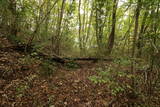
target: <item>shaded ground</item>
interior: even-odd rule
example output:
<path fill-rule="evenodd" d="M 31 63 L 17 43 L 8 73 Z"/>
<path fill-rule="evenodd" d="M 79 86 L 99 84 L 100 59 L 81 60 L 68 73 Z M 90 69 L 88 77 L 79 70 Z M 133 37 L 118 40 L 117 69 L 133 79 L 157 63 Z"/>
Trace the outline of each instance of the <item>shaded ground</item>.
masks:
<path fill-rule="evenodd" d="M 112 69 L 114 67 L 117 73 L 111 74 L 111 78 L 115 81 L 113 89 L 116 90 L 109 90 L 109 83 L 100 83 L 96 84 L 90 81 L 89 78 L 94 75 L 98 75 L 96 71 L 97 68 L 102 68 L 110 65 L 110 62 L 102 63 L 98 63 L 86 61 L 82 61 L 76 62 L 78 65 L 71 63 L 63 65 L 53 62 L 48 62 L 38 57 L 34 58 L 29 55 L 24 54 L 24 53 L 11 48 L 3 48 L 8 47 L 14 46 L 4 37 L 0 37 L 0 107 L 108 107 L 109 104 L 114 103 L 114 107 L 127 107 L 134 102 L 135 103 L 140 104 L 144 103 L 146 97 L 140 97 L 131 90 L 127 90 L 129 85 L 131 84 L 130 77 L 134 75 L 132 74 L 123 75 L 124 73 L 129 71 L 127 67 L 121 68 L 120 66 L 112 65 Z M 158 100 L 159 96 L 156 92 L 157 97 L 152 98 L 153 101 L 151 101 L 155 107 L 159 107 L 160 103 Z M 136 77 L 140 76 L 143 81 L 143 72 L 137 72 Z M 145 86 L 147 84 L 141 84 L 141 92 L 146 91 Z M 126 87 L 125 90 L 121 90 L 120 84 Z M 111 91 L 118 91 L 118 95 L 116 92 L 116 98 Z M 143 106 L 136 106 L 139 107 L 145 107 Z"/>
<path fill-rule="evenodd" d="M 13 45 L 5 38 L 1 36 L 0 41 L 1 46 L 0 57 L 0 103 L 1 107 L 9 107 L 13 106 L 18 107 L 38 107 L 38 106 L 42 107 L 57 106 L 55 107 L 63 106 L 78 107 L 89 106 L 87 107 L 94 106 L 106 106 L 110 100 L 110 95 L 108 89 L 106 88 L 106 84 L 97 85 L 90 82 L 88 78 L 89 76 L 93 75 L 95 67 L 99 66 L 92 62 L 78 62 L 81 66 L 80 68 L 72 69 L 67 68 L 57 64 L 54 64 L 57 66 L 52 70 L 55 72 L 50 72 L 50 75 L 44 77 L 46 71 L 42 67 L 42 61 L 37 59 L 30 60 L 27 55 L 21 52 L 17 52 L 16 50 L 10 49 L 3 49 L 3 47 L 8 47 Z"/>

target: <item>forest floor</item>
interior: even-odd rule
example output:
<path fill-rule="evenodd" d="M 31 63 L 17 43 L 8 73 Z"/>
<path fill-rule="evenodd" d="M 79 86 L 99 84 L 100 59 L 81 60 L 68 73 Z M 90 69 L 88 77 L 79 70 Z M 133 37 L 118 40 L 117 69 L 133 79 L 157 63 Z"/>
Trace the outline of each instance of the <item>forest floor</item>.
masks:
<path fill-rule="evenodd" d="M 12 107 L 10 106 L 18 107 L 54 107 L 65 106 L 76 107 L 95 106 L 99 107 L 102 106 L 106 106 L 111 99 L 109 91 L 106 87 L 107 84 L 103 84 L 99 85 L 93 83 L 87 78 L 94 74 L 95 69 L 99 64 L 87 61 L 76 62 L 82 66 L 77 68 L 68 68 L 60 64 L 56 64 L 53 62 L 56 67 L 55 69 L 46 68 L 44 67 L 48 65 L 42 65 L 43 61 L 36 59 L 32 58 L 28 58 L 28 55 L 26 55 L 22 52 L 17 51 L 13 49 L 7 48 L 7 49 L 3 47 L 9 47 L 13 45 L 4 37 L 1 37 L 0 40 L 1 47 L 0 54 L 0 107 Z M 43 70 L 51 70 L 49 71 L 45 71 Z M 49 72 L 50 75 L 46 74 Z"/>
<path fill-rule="evenodd" d="M 106 107 L 117 98 L 120 98 L 120 102 L 127 102 L 129 99 L 121 95 L 115 98 L 109 87 L 109 84 L 102 81 L 98 84 L 93 82 L 89 78 L 97 74 L 96 69 L 106 67 L 113 62 L 101 62 L 97 63 L 90 61 L 77 61 L 75 65 L 75 63 L 69 63 L 64 65 L 54 62 L 48 62 L 40 58 L 36 57 L 36 58 L 26 54 L 23 52 L 10 48 L 4 48 L 7 47 L 11 47 L 14 45 L 8 41 L 5 37 L 0 37 L 0 107 Z M 127 76 L 118 79 L 118 81 L 121 85 L 125 84 L 126 87 L 130 80 L 128 74 Z M 121 88 L 117 87 L 115 91 L 121 91 Z M 141 99 L 137 99 L 133 97 L 137 101 L 141 101 Z M 124 105 L 120 107 L 127 107 L 129 106 Z M 120 71 L 120 67 L 116 70 Z M 122 75 L 120 72 L 120 77 L 122 77 Z M 115 105 L 114 107 L 119 107 Z M 114 68 L 114 64 L 112 67 Z"/>

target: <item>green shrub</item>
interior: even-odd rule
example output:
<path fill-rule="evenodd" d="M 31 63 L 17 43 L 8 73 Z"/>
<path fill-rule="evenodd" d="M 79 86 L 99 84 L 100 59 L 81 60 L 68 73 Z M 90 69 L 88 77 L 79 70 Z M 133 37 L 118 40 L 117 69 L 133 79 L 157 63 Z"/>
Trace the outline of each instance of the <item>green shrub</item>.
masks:
<path fill-rule="evenodd" d="M 111 94 L 114 96 L 118 95 L 118 94 L 122 93 L 126 90 L 131 88 L 132 87 L 128 84 L 126 83 L 122 83 L 117 79 L 120 78 L 125 78 L 132 79 L 129 77 L 127 77 L 132 75 L 129 75 L 123 71 L 119 70 L 115 69 L 117 68 L 112 68 L 112 66 L 106 66 L 108 67 L 103 68 L 105 69 L 99 68 L 96 69 L 97 75 L 90 76 L 89 79 L 91 81 L 96 84 L 106 83 L 108 84 L 108 88 L 111 90 Z"/>
<path fill-rule="evenodd" d="M 115 64 L 118 64 L 124 66 L 129 66 L 131 63 L 131 59 L 127 57 L 121 57 L 119 58 L 118 58 L 115 60 L 114 61 Z"/>

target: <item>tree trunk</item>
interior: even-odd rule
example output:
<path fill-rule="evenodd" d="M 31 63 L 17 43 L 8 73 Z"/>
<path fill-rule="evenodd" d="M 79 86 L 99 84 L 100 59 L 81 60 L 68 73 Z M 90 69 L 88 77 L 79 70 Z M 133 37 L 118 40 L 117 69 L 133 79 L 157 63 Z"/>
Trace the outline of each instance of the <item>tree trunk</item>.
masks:
<path fill-rule="evenodd" d="M 56 42 L 55 40 L 56 44 L 54 45 L 56 45 L 55 52 L 57 55 L 60 55 L 60 48 L 61 36 L 60 38 L 61 34 L 62 23 L 64 11 L 65 5 L 66 0 L 63 0 L 62 3 L 61 8 L 60 12 L 61 10 L 60 15 L 60 17 L 58 21 L 57 31 L 56 36 Z"/>
<path fill-rule="evenodd" d="M 136 11 L 135 14 L 135 22 L 134 33 L 133 40 L 132 51 L 132 55 L 131 55 L 133 59 L 135 56 L 135 51 L 137 38 L 138 34 L 139 22 L 139 18 L 141 5 L 141 0 L 138 0 L 137 5 Z"/>
<path fill-rule="evenodd" d="M 118 0 L 114 0 L 113 5 L 112 19 L 112 27 L 111 32 L 109 36 L 107 48 L 109 48 L 107 50 L 107 54 L 109 54 L 110 55 L 112 51 L 114 45 L 115 35 L 116 21 L 116 14 L 118 2 Z"/>
<path fill-rule="evenodd" d="M 142 51 L 143 38 L 143 34 L 146 32 L 144 32 L 146 21 L 148 14 L 148 10 L 146 10 L 144 14 L 141 26 L 140 32 L 138 36 L 138 41 L 137 46 L 138 50 L 137 57 L 141 57 Z"/>
<path fill-rule="evenodd" d="M 103 54 L 103 41 L 104 37 L 103 34 L 104 24 L 106 20 L 105 21 L 107 10 L 108 9 L 104 10 L 105 4 L 105 2 L 101 2 L 97 0 L 95 3 L 95 8 L 96 6 L 95 13 L 95 25 L 96 37 L 98 49 L 97 52 L 97 53 L 100 58 Z"/>
<path fill-rule="evenodd" d="M 47 38 L 48 34 L 48 28 L 49 24 L 50 14 L 48 14 L 45 21 L 45 35 Z M 46 13 L 48 13 L 49 12 L 50 4 L 51 3 L 50 0 L 47 0 L 46 9 Z"/>
<path fill-rule="evenodd" d="M 132 71 L 135 76 L 135 69 L 134 71 L 135 61 L 134 62 L 135 55 L 135 51 L 137 38 L 138 34 L 139 23 L 139 19 L 141 4 L 141 0 L 138 0 L 137 3 L 137 7 L 135 13 L 135 21 L 134 34 L 133 38 L 132 51 L 131 55 L 132 59 L 131 68 L 131 73 Z M 135 89 L 136 88 L 135 85 L 135 79 L 136 78 L 132 77 L 132 88 Z"/>
<path fill-rule="evenodd" d="M 79 43 L 80 55 L 82 54 L 82 41 L 81 32 L 82 28 L 81 15 L 81 11 L 80 13 L 81 9 L 81 0 L 79 0 L 78 12 L 79 24 Z"/>
<path fill-rule="evenodd" d="M 88 41 L 90 33 L 92 20 L 93 14 L 93 9 L 92 7 L 91 12 L 89 18 L 89 22 L 87 30 L 87 34 L 85 40 L 85 47 L 86 45 L 86 44 Z M 93 4 L 92 5 L 93 7 Z"/>

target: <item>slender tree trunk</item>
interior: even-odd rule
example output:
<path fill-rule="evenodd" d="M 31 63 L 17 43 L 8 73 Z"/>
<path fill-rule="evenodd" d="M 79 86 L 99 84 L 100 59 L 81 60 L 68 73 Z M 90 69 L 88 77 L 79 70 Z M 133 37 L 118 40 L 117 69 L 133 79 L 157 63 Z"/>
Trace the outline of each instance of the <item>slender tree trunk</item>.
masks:
<path fill-rule="evenodd" d="M 98 25 L 99 27 L 98 18 L 98 9 L 96 8 L 95 12 L 96 11 L 95 15 L 96 13 L 96 22 L 95 27 L 96 31 L 95 29 L 96 32 L 97 44 L 100 51 L 100 43 L 99 36 L 99 32 Z M 97 3 L 96 2 L 96 7 L 97 7 Z"/>
<path fill-rule="evenodd" d="M 89 38 L 91 27 L 92 20 L 93 14 L 93 8 L 92 8 L 89 18 L 89 22 L 87 31 L 86 40 L 85 38 L 85 43 L 87 43 Z"/>
<path fill-rule="evenodd" d="M 45 36 L 48 36 L 48 28 L 49 24 L 50 14 L 48 14 L 45 21 Z M 50 0 L 47 0 L 46 11 L 47 14 L 49 12 L 50 4 Z"/>
<path fill-rule="evenodd" d="M 135 67 L 134 69 L 135 63 L 135 59 L 134 61 L 135 55 L 135 51 L 137 39 L 139 26 L 139 20 L 141 5 L 141 0 L 138 0 L 137 3 L 137 7 L 135 13 L 135 22 L 134 33 L 133 38 L 132 51 L 131 55 L 132 59 L 131 67 L 131 71 L 135 76 Z M 135 79 L 136 78 L 132 77 L 132 88 L 135 89 L 136 87 L 135 83 Z M 133 102 L 133 107 L 134 107 L 134 103 Z"/>
<path fill-rule="evenodd" d="M 132 51 L 132 55 L 131 55 L 133 59 L 135 56 L 135 51 L 137 38 L 138 34 L 139 24 L 139 19 L 141 4 L 141 0 L 138 0 L 137 5 L 137 7 L 135 13 L 136 14 L 135 17 L 135 22 L 134 33 L 133 40 Z"/>
<path fill-rule="evenodd" d="M 144 14 L 141 26 L 140 32 L 138 36 L 138 41 L 137 46 L 138 50 L 137 57 L 141 57 L 142 53 L 142 49 L 143 39 L 143 34 L 145 33 L 144 29 L 145 29 L 146 20 L 148 15 L 148 10 L 146 10 Z"/>
<path fill-rule="evenodd" d="M 108 48 L 107 51 L 108 54 L 110 55 L 112 51 L 114 45 L 115 35 L 116 21 L 116 14 L 117 10 L 118 0 L 114 0 L 113 5 L 112 19 L 112 27 L 111 32 L 109 36 L 107 48 Z"/>
<path fill-rule="evenodd" d="M 60 45 L 61 39 L 60 41 L 61 37 L 60 38 L 61 35 L 62 23 L 64 11 L 65 5 L 66 0 L 63 0 L 62 3 L 60 12 L 60 16 L 58 22 L 57 30 L 56 39 L 56 45 L 55 43 L 56 47 L 55 52 L 57 55 L 60 55 Z"/>
<path fill-rule="evenodd" d="M 82 41 L 81 32 L 82 28 L 81 15 L 81 0 L 79 0 L 78 12 L 79 24 L 79 43 L 80 55 L 82 54 L 82 49 L 83 51 L 82 46 Z"/>
<path fill-rule="evenodd" d="M 84 8 L 83 11 L 84 11 L 83 16 L 82 29 L 82 49 L 84 55 L 85 53 L 85 44 L 86 30 L 86 25 L 85 27 L 86 23 L 85 25 L 86 19 L 86 4 L 87 0 L 85 2 L 84 0 L 83 7 Z"/>
<path fill-rule="evenodd" d="M 102 34 L 101 29 L 102 25 L 101 27 L 101 19 L 102 21 L 101 16 L 100 10 L 101 12 L 101 6 L 99 6 L 99 2 L 97 0 L 95 4 L 96 6 L 96 11 L 95 9 L 96 13 L 96 27 L 95 25 L 96 32 L 96 36 L 98 48 L 98 53 L 97 51 L 99 57 L 101 53 L 102 55 L 101 51 L 102 53 L 102 44 L 101 46 L 102 42 L 102 37 L 101 32 Z"/>

